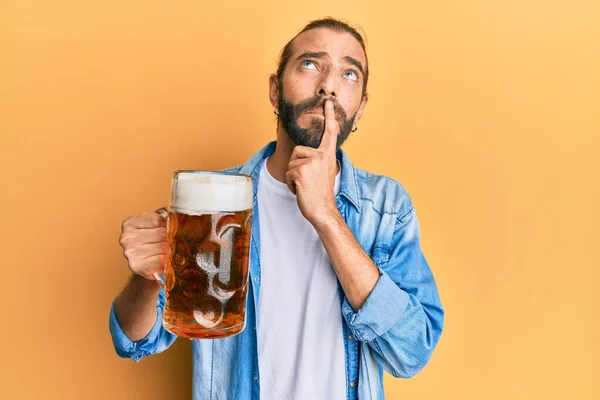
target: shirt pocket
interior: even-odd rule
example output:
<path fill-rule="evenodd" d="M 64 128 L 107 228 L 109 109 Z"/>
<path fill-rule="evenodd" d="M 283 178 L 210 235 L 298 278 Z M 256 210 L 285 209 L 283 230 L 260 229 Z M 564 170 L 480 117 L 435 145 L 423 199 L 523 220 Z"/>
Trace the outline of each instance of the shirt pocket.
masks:
<path fill-rule="evenodd" d="M 382 267 L 386 265 L 390 257 L 390 253 L 389 249 L 386 245 L 381 243 L 382 244 L 376 244 L 373 249 L 372 256 L 372 260 L 374 264 L 378 267 Z"/>

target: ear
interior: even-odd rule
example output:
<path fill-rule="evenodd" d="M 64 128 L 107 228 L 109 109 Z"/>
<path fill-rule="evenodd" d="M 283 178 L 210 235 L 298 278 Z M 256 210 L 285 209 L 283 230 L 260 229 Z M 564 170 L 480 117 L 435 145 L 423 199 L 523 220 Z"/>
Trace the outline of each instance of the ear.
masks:
<path fill-rule="evenodd" d="M 364 109 L 368 101 L 368 94 L 365 93 L 362 100 L 358 110 L 357 111 L 356 115 L 355 120 L 356 121 L 360 120 L 364 111 Z"/>
<path fill-rule="evenodd" d="M 279 107 L 279 82 L 277 76 L 274 74 L 272 74 L 269 79 L 269 95 L 270 101 L 272 105 L 275 109 Z"/>

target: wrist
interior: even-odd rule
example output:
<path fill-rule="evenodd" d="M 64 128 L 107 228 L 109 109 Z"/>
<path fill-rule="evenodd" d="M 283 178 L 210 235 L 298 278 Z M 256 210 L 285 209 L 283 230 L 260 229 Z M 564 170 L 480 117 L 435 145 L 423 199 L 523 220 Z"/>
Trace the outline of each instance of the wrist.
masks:
<path fill-rule="evenodd" d="M 321 214 L 312 221 L 311 220 L 312 224 L 317 231 L 320 232 L 328 228 L 336 226 L 342 218 L 337 208 L 334 209 L 329 209 Z"/>
<path fill-rule="evenodd" d="M 143 276 L 133 273 L 131 279 L 131 283 L 136 289 L 136 290 L 149 295 L 156 295 L 160 289 L 160 286 L 157 281 L 153 279 L 149 279 Z"/>

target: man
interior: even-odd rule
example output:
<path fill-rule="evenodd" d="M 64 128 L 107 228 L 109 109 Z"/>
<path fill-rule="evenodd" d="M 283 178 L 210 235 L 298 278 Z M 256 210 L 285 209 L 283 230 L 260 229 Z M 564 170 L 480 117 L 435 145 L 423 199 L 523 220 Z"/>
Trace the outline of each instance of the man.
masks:
<path fill-rule="evenodd" d="M 383 368 L 396 377 L 411 377 L 426 365 L 438 341 L 443 327 L 443 312 L 434 279 L 420 248 L 419 224 L 409 197 L 403 187 L 392 179 L 355 168 L 340 147 L 359 122 L 368 98 L 366 91 L 369 67 L 362 35 L 346 24 L 331 18 L 311 22 L 283 48 L 277 73 L 269 78 L 270 100 L 277 118 L 277 141 L 269 144 L 242 166 L 228 169 L 252 175 L 255 195 L 254 217 L 261 222 L 253 225 L 246 329 L 242 333 L 221 340 L 193 340 L 194 399 L 307 399 L 383 399 Z M 164 295 L 151 274 L 164 266 L 166 249 L 165 219 L 155 213 L 145 213 L 124 221 L 120 241 L 134 277 L 114 300 L 109 324 L 117 354 L 137 360 L 166 350 L 176 338 L 161 326 Z"/>

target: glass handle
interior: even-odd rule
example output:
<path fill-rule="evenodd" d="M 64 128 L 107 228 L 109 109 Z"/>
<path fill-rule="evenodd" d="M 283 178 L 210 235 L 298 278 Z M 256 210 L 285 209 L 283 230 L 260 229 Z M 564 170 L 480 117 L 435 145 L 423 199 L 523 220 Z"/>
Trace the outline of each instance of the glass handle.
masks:
<path fill-rule="evenodd" d="M 154 274 L 153 275 L 160 287 L 164 289 L 165 287 L 164 272 L 160 273 L 156 271 L 152 273 Z M 156 213 L 165 218 L 167 218 L 167 233 L 168 231 L 168 211 L 166 207 L 162 207 L 154 211 L 156 212 Z"/>

